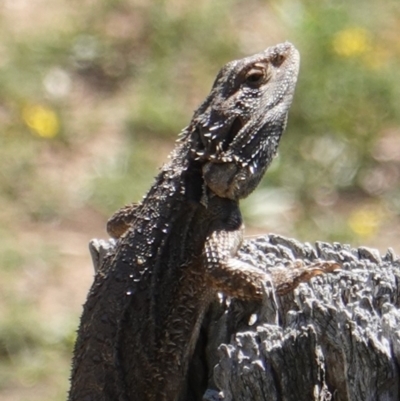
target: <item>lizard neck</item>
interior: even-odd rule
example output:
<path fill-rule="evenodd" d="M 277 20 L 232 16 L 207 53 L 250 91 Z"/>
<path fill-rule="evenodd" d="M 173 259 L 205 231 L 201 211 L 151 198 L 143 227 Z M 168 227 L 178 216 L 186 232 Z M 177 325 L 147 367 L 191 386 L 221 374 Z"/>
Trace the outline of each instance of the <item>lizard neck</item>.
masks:
<path fill-rule="evenodd" d="M 163 167 L 154 184 L 144 199 L 135 221 L 126 240 L 121 242 L 116 259 L 115 269 L 126 272 L 128 294 L 133 286 L 128 280 L 139 281 L 142 291 L 136 289 L 120 317 L 121 324 L 117 341 L 122 350 L 129 348 L 131 343 L 140 344 L 147 353 L 121 353 L 120 359 L 129 377 L 141 377 L 139 370 L 146 365 L 155 370 L 149 378 L 158 376 L 165 378 L 165 382 L 159 383 L 159 391 L 171 394 L 177 393 L 185 376 L 190 358 L 195 346 L 204 312 L 215 294 L 207 285 L 203 272 L 202 253 L 206 239 L 216 222 L 237 208 L 237 202 L 212 195 L 204 187 L 201 164 L 191 159 L 187 144 L 182 144 L 171 154 L 171 161 Z M 129 393 L 138 392 L 138 383 L 132 383 Z M 140 333 L 133 332 L 131 327 L 137 327 L 140 321 Z M 155 385 L 155 383 L 143 383 L 143 389 Z M 157 371 L 158 367 L 169 370 L 168 373 Z M 166 348 L 165 344 L 174 344 Z"/>

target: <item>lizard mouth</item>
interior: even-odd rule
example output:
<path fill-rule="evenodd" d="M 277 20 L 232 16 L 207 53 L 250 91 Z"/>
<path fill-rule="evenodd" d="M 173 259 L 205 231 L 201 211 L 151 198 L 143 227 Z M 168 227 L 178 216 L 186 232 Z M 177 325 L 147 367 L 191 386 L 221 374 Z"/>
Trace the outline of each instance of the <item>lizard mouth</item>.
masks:
<path fill-rule="evenodd" d="M 196 152 L 198 160 L 215 160 L 226 161 L 221 158 L 222 154 L 227 151 L 239 132 L 245 124 L 240 116 L 233 118 L 232 122 L 228 122 L 224 121 L 222 124 L 215 124 L 210 127 L 199 127 L 199 131 L 202 148 Z"/>
<path fill-rule="evenodd" d="M 229 146 L 233 141 L 241 129 L 243 128 L 244 124 L 241 118 L 240 117 L 236 117 L 233 121 L 223 140 L 222 141 L 222 150 L 225 151 L 227 150 Z"/>

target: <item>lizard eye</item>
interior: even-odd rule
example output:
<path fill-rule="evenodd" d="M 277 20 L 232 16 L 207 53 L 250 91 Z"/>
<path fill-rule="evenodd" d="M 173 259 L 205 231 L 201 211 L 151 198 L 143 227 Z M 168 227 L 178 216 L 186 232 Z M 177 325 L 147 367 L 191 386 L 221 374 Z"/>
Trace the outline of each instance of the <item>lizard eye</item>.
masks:
<path fill-rule="evenodd" d="M 264 68 L 256 67 L 251 69 L 246 73 L 245 80 L 246 84 L 247 84 L 252 87 L 258 87 L 266 81 L 267 76 L 266 71 Z"/>

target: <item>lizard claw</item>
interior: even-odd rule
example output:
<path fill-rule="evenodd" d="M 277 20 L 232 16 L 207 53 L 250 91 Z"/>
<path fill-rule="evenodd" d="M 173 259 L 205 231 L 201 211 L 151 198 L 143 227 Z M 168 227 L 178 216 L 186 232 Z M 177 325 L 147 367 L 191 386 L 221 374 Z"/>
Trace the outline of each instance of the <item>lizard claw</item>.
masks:
<path fill-rule="evenodd" d="M 269 272 L 277 294 L 282 295 L 286 294 L 292 291 L 302 282 L 306 282 L 315 276 L 331 272 L 340 269 L 340 265 L 334 261 L 320 261 L 307 265 L 303 261 L 297 260 L 296 261 L 287 266 L 274 268 L 270 268 Z"/>

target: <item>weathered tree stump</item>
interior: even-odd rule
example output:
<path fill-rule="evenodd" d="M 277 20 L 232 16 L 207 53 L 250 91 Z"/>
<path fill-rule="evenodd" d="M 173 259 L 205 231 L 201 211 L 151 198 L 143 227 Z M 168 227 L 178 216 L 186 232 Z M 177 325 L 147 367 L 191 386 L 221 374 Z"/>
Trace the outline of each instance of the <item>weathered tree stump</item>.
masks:
<path fill-rule="evenodd" d="M 304 401 L 317 400 L 358 401 L 373 400 L 399 400 L 400 326 L 399 293 L 400 261 L 389 248 L 385 256 L 380 256 L 378 251 L 363 247 L 356 249 L 346 245 L 317 242 L 315 248 L 280 236 L 270 235 L 246 241 L 240 251 L 240 258 L 261 268 L 276 266 L 295 259 L 311 262 L 317 259 L 334 260 L 342 264 L 342 269 L 334 273 L 316 277 L 309 283 L 300 285 L 293 293 L 270 300 L 276 304 L 276 322 L 266 322 L 260 319 L 249 325 L 259 313 L 259 308 L 234 301 L 208 329 L 214 344 L 219 342 L 217 361 L 209 351 L 208 360 L 215 365 L 211 388 L 215 385 L 227 401 L 264 400 Z M 206 399 L 218 399 L 215 391 L 208 391 Z"/>
<path fill-rule="evenodd" d="M 335 260 L 342 266 L 341 270 L 313 278 L 310 283 L 303 283 L 293 292 L 283 296 L 276 296 L 271 290 L 263 305 L 222 298 L 213 304 L 205 318 L 188 376 L 186 390 L 182 400 L 269 401 L 290 401 L 333 400 L 338 401 L 399 400 L 400 332 L 399 290 L 400 262 L 391 249 L 382 257 L 377 250 L 361 247 L 356 249 L 346 245 L 317 242 L 315 247 L 276 235 L 267 235 L 245 241 L 239 253 L 239 258 L 260 268 L 268 270 L 276 268 L 296 259 L 309 263 L 318 260 Z"/>

